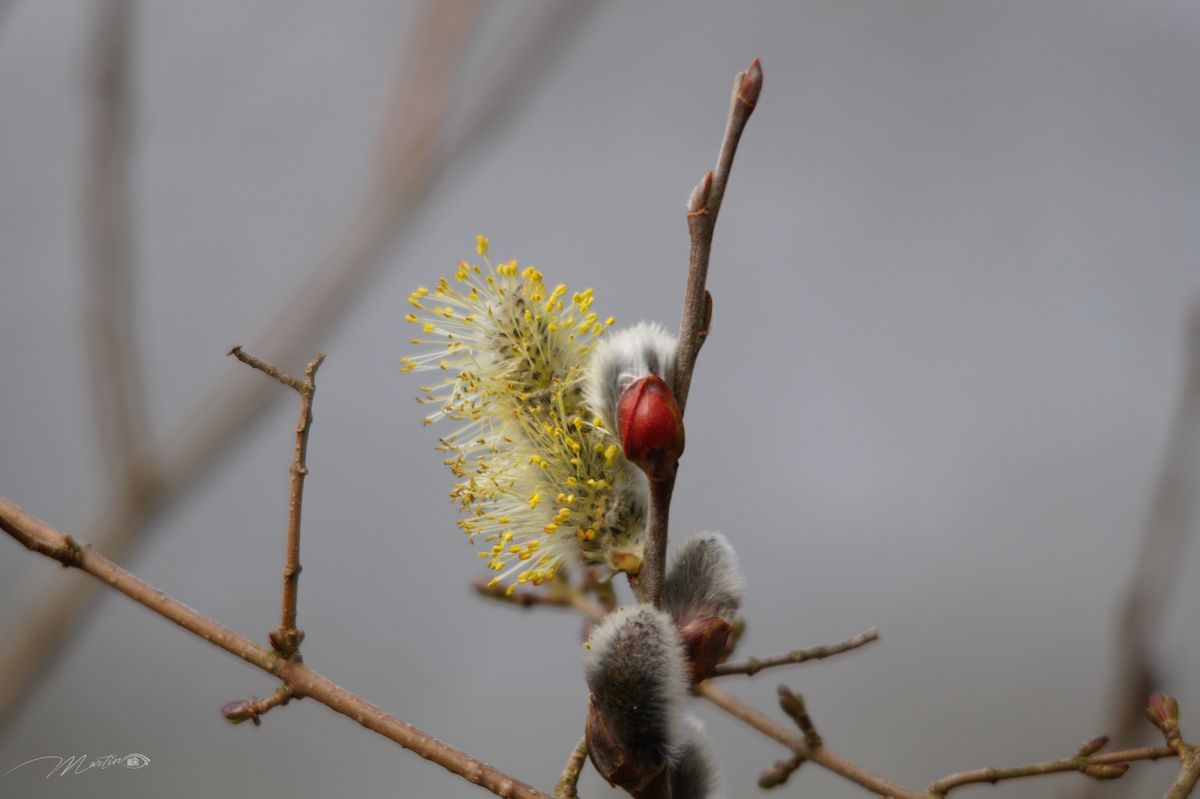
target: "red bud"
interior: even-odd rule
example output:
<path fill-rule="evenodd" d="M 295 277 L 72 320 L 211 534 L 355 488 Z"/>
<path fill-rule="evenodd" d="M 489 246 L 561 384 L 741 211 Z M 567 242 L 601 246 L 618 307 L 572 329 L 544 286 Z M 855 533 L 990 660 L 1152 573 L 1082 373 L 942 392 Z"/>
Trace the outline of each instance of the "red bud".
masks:
<path fill-rule="evenodd" d="M 681 411 L 669 387 L 659 376 L 651 375 L 636 381 L 622 393 L 618 406 L 618 431 L 625 456 L 640 467 L 653 479 L 672 475 L 677 462 L 684 449 L 684 430 Z"/>
<path fill-rule="evenodd" d="M 1080 746 L 1076 753 L 1077 756 L 1086 757 L 1093 755 L 1102 749 L 1109 742 L 1109 736 L 1101 735 L 1089 739 Z"/>

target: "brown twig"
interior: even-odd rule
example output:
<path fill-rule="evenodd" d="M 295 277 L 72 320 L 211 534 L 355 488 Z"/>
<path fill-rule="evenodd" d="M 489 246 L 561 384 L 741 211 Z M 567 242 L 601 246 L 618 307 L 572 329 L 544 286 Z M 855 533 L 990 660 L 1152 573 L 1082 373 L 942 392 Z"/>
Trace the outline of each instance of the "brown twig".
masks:
<path fill-rule="evenodd" d="M 704 176 L 689 199 L 687 218 L 690 242 L 689 267 L 676 360 L 674 394 L 681 409 L 685 409 L 695 363 L 711 321 L 712 302 L 705 288 L 714 227 L 720 210 L 733 162 L 742 133 L 757 104 L 763 84 L 763 72 L 759 60 L 755 59 L 747 71 L 739 74 L 735 79 L 728 118 L 715 169 Z"/>
<path fill-rule="evenodd" d="M 222 715 L 233 724 L 239 724 L 248 720 L 256 726 L 261 726 L 261 716 L 276 706 L 285 705 L 294 697 L 294 691 L 288 684 L 279 688 L 269 697 L 262 699 L 239 700 L 226 704 L 222 709 Z"/>
<path fill-rule="evenodd" d="M 687 208 L 687 221 L 690 239 L 689 266 L 681 319 L 676 359 L 673 393 L 682 414 L 684 410 L 696 359 L 700 348 L 707 336 L 712 314 L 712 299 L 705 287 L 713 232 L 741 134 L 757 102 L 762 86 L 763 75 L 760 62 L 756 58 L 748 70 L 736 76 L 726 126 L 715 169 L 706 173 L 690 197 Z M 675 481 L 675 469 L 673 465 L 661 475 L 651 475 L 649 508 L 642 567 L 636 578 L 630 582 L 638 601 L 661 605 L 669 524 L 669 509 Z"/>
<path fill-rule="evenodd" d="M 741 674 L 753 676 L 763 669 L 786 665 L 803 663 L 810 660 L 821 659 L 857 649 L 879 639 L 879 631 L 875 628 L 871 628 L 866 631 L 842 642 L 828 645 L 819 645 L 786 653 L 762 657 L 751 657 L 745 660 L 720 664 L 714 670 L 711 676 L 715 677 Z"/>
<path fill-rule="evenodd" d="M 600 622 L 608 612 L 572 587 L 561 590 L 542 590 L 520 589 L 508 594 L 508 589 L 502 585 L 489 585 L 488 578 L 480 578 L 471 584 L 475 592 L 484 597 L 521 608 L 543 607 L 566 608 L 573 609 L 592 622 Z"/>
<path fill-rule="evenodd" d="M 88 128 L 81 212 L 87 267 L 84 272 L 84 343 L 100 449 L 107 462 L 106 474 L 112 478 L 111 491 L 120 496 L 137 496 L 153 472 L 153 453 L 135 330 L 136 310 L 133 265 L 133 217 L 130 180 L 130 161 L 133 103 L 130 68 L 134 19 L 132 0 L 106 0 L 96 6 L 92 33 Z"/>
<path fill-rule="evenodd" d="M 1189 755 L 1181 757 L 1180 770 L 1176 778 L 1164 796 L 1164 799 L 1184 799 L 1190 795 L 1200 781 L 1200 751 L 1193 749 Z"/>
<path fill-rule="evenodd" d="M 577 788 L 578 780 L 588 754 L 586 736 L 583 736 L 572 752 L 557 784 L 554 795 L 559 799 L 574 799 L 578 797 Z"/>
<path fill-rule="evenodd" d="M 300 660 L 281 658 L 271 649 L 260 645 L 194 610 L 157 589 L 93 550 L 45 524 L 5 498 L 0 496 L 0 528 L 31 550 L 92 575 L 146 607 L 216 646 L 277 677 L 290 687 L 296 698 L 311 698 L 471 782 L 499 796 L 523 799 L 548 799 L 547 795 L 445 743 L 387 713 L 307 667 Z"/>
<path fill-rule="evenodd" d="M 921 795 L 894 784 L 837 755 L 824 745 L 814 749 L 809 746 L 805 739 L 736 699 L 718 687 L 709 679 L 696 686 L 696 693 L 729 714 L 788 748 L 797 756 L 811 761 L 875 793 L 895 799 L 922 799 Z"/>
<path fill-rule="evenodd" d="M 229 355 L 291 388 L 300 395 L 299 416 L 295 429 L 295 442 L 292 459 L 285 564 L 280 627 L 270 635 L 270 642 L 283 657 L 296 657 L 305 633 L 297 628 L 298 582 L 302 567 L 299 561 L 300 537 L 304 481 L 309 472 L 306 460 L 309 436 L 313 422 L 312 405 L 315 392 L 315 375 L 326 356 L 322 353 L 317 354 L 306 366 L 303 380 L 293 377 L 275 366 L 244 352 L 239 345 L 229 350 Z"/>
<path fill-rule="evenodd" d="M 392 245 L 408 229 L 433 184 L 453 166 L 460 165 L 481 142 L 495 141 L 495 127 L 515 117 L 522 102 L 550 72 L 546 64 L 568 44 L 572 33 L 599 3 L 556 3 L 529 26 L 526 38 L 506 51 L 475 106 L 467 111 L 457 133 L 443 131 L 444 125 L 426 133 L 426 139 L 448 142 L 443 148 L 408 139 L 407 153 L 392 139 L 392 152 L 384 155 L 398 163 L 411 161 L 405 184 L 387 187 L 388 202 L 377 202 L 378 181 L 368 186 L 354 213 L 309 275 L 255 341 L 255 351 L 269 352 L 281 363 L 295 362 L 313 350 L 358 297 Z M 180 432 L 158 450 L 154 473 L 135 496 L 117 496 L 87 514 L 99 546 L 116 560 L 124 560 L 161 514 L 204 481 L 236 440 L 265 413 L 279 395 L 260 385 L 222 375 L 171 428 Z M 0 637 L 0 726 L 39 676 L 49 672 L 43 666 L 67 638 L 77 620 L 92 604 L 94 585 L 87 581 L 71 581 L 67 586 L 53 583 L 20 593 L 28 600 L 10 614 Z M 392 106 L 410 114 L 427 103 L 444 109 L 458 67 L 464 63 L 469 30 L 480 9 L 477 0 L 432 0 L 403 51 L 405 68 L 398 70 Z M 396 174 L 379 166 L 371 174 Z"/>
<path fill-rule="evenodd" d="M 1074 771 L 1082 771 L 1087 768 L 1101 766 L 1118 766 L 1141 760 L 1154 760 L 1175 756 L 1175 752 L 1167 747 L 1146 747 L 1089 756 L 1076 756 L 1053 761 L 1022 766 L 1003 768 L 982 768 L 961 772 L 938 779 L 927 788 L 927 794 L 935 799 L 940 799 L 956 788 L 971 784 L 992 783 L 1026 777 Z M 1109 776 L 1121 776 L 1114 772 Z"/>

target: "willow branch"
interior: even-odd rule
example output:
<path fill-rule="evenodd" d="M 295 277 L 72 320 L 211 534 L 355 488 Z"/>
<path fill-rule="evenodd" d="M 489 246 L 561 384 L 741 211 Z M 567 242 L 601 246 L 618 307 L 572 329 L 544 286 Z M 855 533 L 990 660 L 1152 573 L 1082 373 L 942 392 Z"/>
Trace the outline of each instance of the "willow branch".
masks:
<path fill-rule="evenodd" d="M 810 660 L 821 659 L 857 649 L 879 639 L 879 632 L 875 627 L 842 642 L 828 645 L 820 645 L 775 655 L 760 657 L 751 657 L 745 660 L 719 664 L 713 671 L 711 676 L 715 677 L 742 674 L 752 677 L 763 669 L 786 665 L 799 664 Z"/>
<path fill-rule="evenodd" d="M 815 749 L 810 748 L 805 738 L 746 705 L 716 686 L 710 679 L 696 686 L 696 693 L 722 710 L 791 750 L 796 756 L 808 760 L 877 794 L 895 799 L 922 799 L 921 794 L 910 791 L 864 769 L 836 754 L 825 745 Z"/>
<path fill-rule="evenodd" d="M 1175 752 L 1168 747 L 1146 747 L 1089 756 L 1076 756 L 1053 761 L 1022 766 L 1002 768 L 983 768 L 966 771 L 938 779 L 927 788 L 928 795 L 937 799 L 944 797 L 952 790 L 969 784 L 988 783 L 992 784 L 1013 779 L 1074 771 L 1082 771 L 1090 767 L 1103 766 L 1119 766 L 1136 761 L 1175 757 Z"/>
<path fill-rule="evenodd" d="M 132 0 L 106 0 L 96 5 L 92 33 L 86 146 L 81 212 L 87 267 L 84 272 L 84 340 L 95 426 L 114 492 L 121 496 L 136 496 L 152 472 L 153 452 L 135 330 L 136 310 L 133 247 L 133 219 L 130 173 L 133 102 L 131 60 L 134 10 Z"/>
<path fill-rule="evenodd" d="M 1163 799 L 1184 799 L 1190 795 L 1200 781 L 1200 750 L 1192 749 L 1189 753 L 1181 756 L 1180 770 L 1176 779 L 1165 794 Z"/>
<path fill-rule="evenodd" d="M 283 681 L 297 698 L 311 698 L 455 774 L 500 796 L 521 799 L 550 799 L 547 795 L 396 718 L 302 664 L 299 660 L 281 658 L 271 649 L 258 644 L 194 610 L 147 583 L 68 535 L 56 531 L 5 498 L 0 496 L 0 528 L 30 550 L 87 573 L 183 628 Z"/>
<path fill-rule="evenodd" d="M 315 349 L 364 289 L 392 247 L 409 229 L 435 182 L 453 166 L 462 165 L 479 144 L 494 140 L 497 127 L 513 119 L 525 100 L 551 71 L 548 66 L 599 3 L 555 3 L 528 26 L 526 36 L 503 53 L 476 103 L 465 113 L 457 131 L 447 131 L 444 112 L 458 68 L 465 63 L 470 29 L 481 11 L 477 0 L 430 0 L 406 47 L 394 87 L 390 121 L 405 116 L 428 117 L 421 107 L 437 107 L 441 125 L 424 125 L 420 136 L 395 138 L 380 136 L 392 149 L 382 154 L 394 167 L 377 166 L 369 171 L 381 177 L 365 187 L 361 201 L 325 253 L 255 341 L 255 351 L 268 352 L 280 363 L 294 363 Z M 124 560 L 166 509 L 200 486 L 221 462 L 232 444 L 278 399 L 278 394 L 260 385 L 222 375 L 170 429 L 180 431 L 160 448 L 154 470 L 136 496 L 120 496 L 87 513 L 97 545 L 116 560 Z M 48 672 L 44 665 L 70 633 L 77 619 L 90 607 L 94 586 L 86 581 L 72 581 L 66 586 L 53 583 L 22 593 L 28 600 L 10 613 L 0 637 L 0 725 L 39 676 Z M 396 165 L 409 162 L 401 182 Z"/>
<path fill-rule="evenodd" d="M 758 101 L 763 82 L 763 72 L 759 60 L 755 59 L 747 71 L 739 74 L 735 78 L 728 117 L 715 169 L 706 174 L 693 192 L 688 204 L 687 220 L 690 240 L 689 267 L 676 359 L 674 394 L 681 409 L 685 409 L 695 363 L 700 349 L 707 334 L 712 312 L 712 301 L 705 288 L 713 233 L 741 135 Z"/>
<path fill-rule="evenodd" d="M 567 763 L 557 784 L 554 795 L 558 799 L 574 799 L 578 797 L 577 788 L 578 781 L 588 753 L 586 737 L 582 737 L 569 757 Z"/>
<path fill-rule="evenodd" d="M 325 354 L 317 354 L 306 366 L 304 379 L 295 378 L 273 365 L 244 352 L 240 346 L 234 346 L 228 354 L 299 393 L 299 416 L 295 429 L 295 442 L 292 459 L 285 564 L 280 627 L 271 634 L 271 642 L 284 658 L 296 655 L 304 634 L 297 627 L 298 580 L 302 569 L 299 559 L 301 520 L 304 481 L 309 472 L 306 461 L 308 442 L 313 420 L 312 405 L 315 392 L 315 374 L 325 358 Z"/>
<path fill-rule="evenodd" d="M 763 72 L 757 58 L 748 70 L 736 75 L 729 112 L 715 170 L 707 172 L 689 199 L 686 215 L 690 239 L 689 266 L 679 333 L 673 392 L 682 414 L 684 409 L 697 355 L 707 335 L 712 313 L 712 299 L 705 286 L 713 231 L 741 134 L 757 102 L 762 86 Z M 669 509 L 675 481 L 675 467 L 673 463 L 664 474 L 650 476 L 650 497 L 642 567 L 636 579 L 630 581 L 637 601 L 661 605 L 669 524 Z"/>

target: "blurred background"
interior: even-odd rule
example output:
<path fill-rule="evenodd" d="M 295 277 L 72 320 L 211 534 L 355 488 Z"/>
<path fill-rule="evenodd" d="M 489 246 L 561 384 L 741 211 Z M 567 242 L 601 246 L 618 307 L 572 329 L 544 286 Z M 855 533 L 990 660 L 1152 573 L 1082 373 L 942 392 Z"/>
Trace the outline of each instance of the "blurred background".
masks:
<path fill-rule="evenodd" d="M 672 512 L 674 538 L 703 527 L 728 533 L 748 574 L 746 656 L 834 641 L 878 625 L 883 641 L 848 656 L 723 683 L 772 716 L 778 681 L 803 692 L 824 739 L 838 752 L 913 789 L 954 770 L 1065 757 L 1090 735 L 1119 730 L 1124 744 L 1156 742 L 1139 709 L 1150 687 L 1180 697 L 1185 734 L 1200 735 L 1200 549 L 1192 544 L 1200 444 L 1200 378 L 1179 411 L 1189 378 L 1187 316 L 1199 288 L 1200 7 L 1184 2 L 608 2 L 88 2 L 8 0 L 0 5 L 0 494 L 121 561 L 152 584 L 259 641 L 277 622 L 295 397 L 224 355 L 233 343 L 291 370 L 323 350 L 306 490 L 299 617 L 307 663 L 404 719 L 548 791 L 581 730 L 585 703 L 577 617 L 483 602 L 468 589 L 481 570 L 444 496 L 452 484 L 414 398 L 419 380 L 397 369 L 410 333 L 403 319 L 407 294 L 472 256 L 475 233 L 490 235 L 494 257 L 536 264 L 549 282 L 594 288 L 600 315 L 677 323 L 688 254 L 683 202 L 716 155 L 734 74 L 760 56 L 766 85 L 739 152 L 715 237 L 710 281 L 716 312 L 688 405 L 688 441 Z M 3 797 L 481 796 L 485 793 L 308 700 L 271 713 L 261 728 L 228 726 L 218 713 L 225 701 L 271 693 L 274 681 L 119 596 L 4 539 L 0 552 L 0 771 L 41 755 L 144 753 L 152 766 L 54 778 L 27 766 L 0 779 Z M 962 790 L 962 796 L 1155 796 L 1174 778 L 1173 763 L 1140 764 L 1116 784 L 1071 775 Z M 786 752 L 776 744 L 700 705 L 721 757 L 729 796 L 757 795 L 756 776 Z M 864 792 L 810 764 L 780 794 L 852 798 Z M 586 767 L 581 796 L 615 795 Z"/>

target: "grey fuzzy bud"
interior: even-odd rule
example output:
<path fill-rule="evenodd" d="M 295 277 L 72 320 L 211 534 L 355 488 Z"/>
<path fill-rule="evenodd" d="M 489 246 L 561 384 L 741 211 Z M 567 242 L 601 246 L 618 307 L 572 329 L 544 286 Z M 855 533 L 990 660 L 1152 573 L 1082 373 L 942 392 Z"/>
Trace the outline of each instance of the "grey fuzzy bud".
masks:
<path fill-rule="evenodd" d="M 605 335 L 597 345 L 590 359 L 584 383 L 584 396 L 587 407 L 601 419 L 606 429 L 616 435 L 617 408 L 622 392 L 638 379 L 652 374 L 661 377 L 667 385 L 673 389 L 677 338 L 660 325 L 642 321 L 636 325 Z"/>
<path fill-rule="evenodd" d="M 713 617 L 732 623 L 740 606 L 745 590 L 745 582 L 740 570 L 736 553 L 725 537 L 721 533 L 708 532 L 697 534 L 686 540 L 676 552 L 666 575 L 664 591 L 665 606 L 680 626 L 685 626 L 694 620 Z"/>
<path fill-rule="evenodd" d="M 718 766 L 711 744 L 701 722 L 694 717 L 689 716 L 685 721 L 684 730 L 685 734 L 677 755 L 670 768 L 670 778 L 672 799 L 715 799 L 718 793 Z"/>
<path fill-rule="evenodd" d="M 679 745 L 683 730 L 681 714 L 688 689 L 687 668 L 677 628 L 666 614 L 648 605 L 636 605 L 620 609 L 609 616 L 593 632 L 583 662 L 586 680 L 593 696 L 593 707 L 602 720 L 605 734 L 621 751 L 618 756 L 626 762 L 639 764 L 638 772 L 670 759 Z M 597 769 L 612 781 L 598 762 Z"/>

